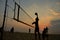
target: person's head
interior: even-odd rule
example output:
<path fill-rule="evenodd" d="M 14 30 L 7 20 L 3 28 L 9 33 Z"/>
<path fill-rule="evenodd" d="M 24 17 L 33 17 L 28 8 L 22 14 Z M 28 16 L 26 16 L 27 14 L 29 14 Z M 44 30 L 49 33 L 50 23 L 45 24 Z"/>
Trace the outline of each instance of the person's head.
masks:
<path fill-rule="evenodd" d="M 35 15 L 38 15 L 36 11 Z"/>
<path fill-rule="evenodd" d="M 48 27 L 46 27 L 46 30 L 48 30 Z"/>

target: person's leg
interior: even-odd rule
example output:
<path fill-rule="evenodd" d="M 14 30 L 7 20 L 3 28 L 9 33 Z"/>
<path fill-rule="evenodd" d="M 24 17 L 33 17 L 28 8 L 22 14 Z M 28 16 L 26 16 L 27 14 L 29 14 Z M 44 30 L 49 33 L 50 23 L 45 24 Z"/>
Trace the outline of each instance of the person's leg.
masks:
<path fill-rule="evenodd" d="M 44 39 L 43 33 L 42 35 L 42 40 Z"/>
<path fill-rule="evenodd" d="M 45 40 L 45 37 L 43 37 L 43 40 Z"/>
<path fill-rule="evenodd" d="M 42 40 L 44 40 L 44 37 L 42 37 Z"/>
<path fill-rule="evenodd" d="M 3 40 L 3 29 L 1 32 L 1 40 Z"/>
<path fill-rule="evenodd" d="M 42 36 L 43 40 L 45 40 L 46 37 L 44 33 Z"/>
<path fill-rule="evenodd" d="M 41 40 L 40 36 L 41 36 L 38 30 L 38 34 L 39 40 Z"/>
<path fill-rule="evenodd" d="M 35 40 L 37 40 L 37 35 L 35 30 Z"/>
<path fill-rule="evenodd" d="M 48 34 L 47 35 L 46 39 L 47 37 L 47 40 L 48 40 Z"/>

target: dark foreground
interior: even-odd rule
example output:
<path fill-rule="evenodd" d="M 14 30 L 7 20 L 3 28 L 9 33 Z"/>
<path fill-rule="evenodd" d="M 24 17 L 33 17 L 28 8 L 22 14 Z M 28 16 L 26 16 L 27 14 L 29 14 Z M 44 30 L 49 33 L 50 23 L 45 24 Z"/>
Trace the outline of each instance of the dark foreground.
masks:
<path fill-rule="evenodd" d="M 30 33 L 32 34 L 26 33 L 17 33 L 19 32 L 12 33 L 8 32 L 4 32 L 3 40 L 36 40 L 34 38 L 34 34 Z M 56 34 L 53 34 L 55 35 L 50 34 L 48 39 L 51 40 L 60 40 L 60 35 Z M 42 40 L 42 38 L 40 39 Z M 0 33 L 0 35 L 1 35 L 1 34 Z"/>

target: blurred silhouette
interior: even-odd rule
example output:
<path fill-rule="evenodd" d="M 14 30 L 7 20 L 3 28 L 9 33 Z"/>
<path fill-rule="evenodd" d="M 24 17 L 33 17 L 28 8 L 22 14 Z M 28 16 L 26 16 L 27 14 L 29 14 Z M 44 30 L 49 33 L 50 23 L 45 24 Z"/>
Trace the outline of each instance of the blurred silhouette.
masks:
<path fill-rule="evenodd" d="M 46 39 L 48 40 L 48 27 L 46 27 Z"/>
<path fill-rule="evenodd" d="M 48 40 L 48 27 L 44 28 L 44 29 L 42 33 L 42 39 L 45 40 L 45 39 Z"/>
<path fill-rule="evenodd" d="M 2 31 L 3 27 L 0 27 L 0 34 Z"/>
<path fill-rule="evenodd" d="M 12 27 L 10 31 L 12 34 L 14 31 L 14 27 Z"/>
<path fill-rule="evenodd" d="M 29 33 L 31 33 L 31 29 L 29 27 Z"/>
<path fill-rule="evenodd" d="M 42 33 L 42 39 L 45 40 L 45 27 Z"/>
<path fill-rule="evenodd" d="M 35 24 L 35 40 L 37 40 L 37 35 L 38 37 L 39 35 L 39 40 L 40 40 L 40 36 L 39 29 L 38 23 L 39 19 L 38 18 L 38 14 L 36 13 L 34 14 L 37 16 L 35 20 L 36 21 L 31 24 Z M 38 35 L 37 34 L 38 32 Z"/>

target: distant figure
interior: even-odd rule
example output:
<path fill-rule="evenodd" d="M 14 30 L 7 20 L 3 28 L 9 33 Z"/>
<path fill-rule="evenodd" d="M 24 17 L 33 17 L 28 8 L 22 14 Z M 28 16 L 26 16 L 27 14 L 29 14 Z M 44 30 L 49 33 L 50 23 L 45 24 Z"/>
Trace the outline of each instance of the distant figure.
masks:
<path fill-rule="evenodd" d="M 29 33 L 31 33 L 31 29 L 29 27 Z"/>
<path fill-rule="evenodd" d="M 14 27 L 12 27 L 10 31 L 11 32 L 13 33 L 14 31 Z"/>
<path fill-rule="evenodd" d="M 45 40 L 45 39 L 48 40 L 48 28 L 47 27 L 45 28 L 44 29 L 42 33 L 42 39 Z"/>
<path fill-rule="evenodd" d="M 45 31 L 46 33 L 45 29 L 45 27 L 42 33 L 42 39 L 45 40 Z"/>
<path fill-rule="evenodd" d="M 39 29 L 38 23 L 39 19 L 38 18 L 38 14 L 36 13 L 34 14 L 37 16 L 35 20 L 36 21 L 31 24 L 35 24 L 35 40 L 37 40 L 37 35 L 38 37 L 39 35 L 39 40 L 40 40 L 40 36 Z M 38 35 L 37 34 L 38 32 Z"/>

